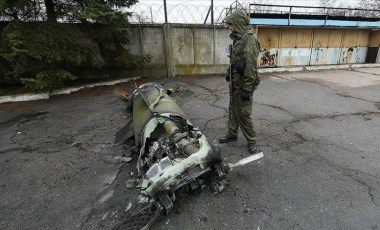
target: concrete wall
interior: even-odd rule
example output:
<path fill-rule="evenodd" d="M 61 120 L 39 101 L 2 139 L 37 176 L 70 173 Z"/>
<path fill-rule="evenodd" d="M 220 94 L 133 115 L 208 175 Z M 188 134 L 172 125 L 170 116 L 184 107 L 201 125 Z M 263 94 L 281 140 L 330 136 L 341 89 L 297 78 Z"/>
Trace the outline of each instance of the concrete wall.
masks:
<path fill-rule="evenodd" d="M 152 56 L 151 62 L 142 69 L 132 71 L 131 74 L 154 77 L 183 75 L 224 73 L 228 63 L 227 48 L 231 41 L 228 30 L 221 26 L 212 26 L 177 24 L 169 24 L 167 25 L 133 25 L 131 29 L 132 35 L 131 42 L 126 48 L 130 49 L 132 53 Z M 380 63 L 380 31 L 373 31 L 366 29 L 332 29 L 285 27 L 259 28 L 258 33 L 262 47 L 259 64 L 260 67 L 275 67 L 321 65 L 351 64 L 358 63 Z"/>
<path fill-rule="evenodd" d="M 137 70 L 132 70 L 131 74 L 154 77 L 183 75 L 202 74 L 212 74 L 224 72 L 228 63 L 227 51 L 226 47 L 231 43 L 228 30 L 221 26 L 184 25 L 169 24 L 167 25 L 136 25 L 131 27 L 131 42 L 126 48 L 130 50 L 133 54 L 141 55 L 141 54 L 151 56 L 151 61 L 143 69 Z"/>

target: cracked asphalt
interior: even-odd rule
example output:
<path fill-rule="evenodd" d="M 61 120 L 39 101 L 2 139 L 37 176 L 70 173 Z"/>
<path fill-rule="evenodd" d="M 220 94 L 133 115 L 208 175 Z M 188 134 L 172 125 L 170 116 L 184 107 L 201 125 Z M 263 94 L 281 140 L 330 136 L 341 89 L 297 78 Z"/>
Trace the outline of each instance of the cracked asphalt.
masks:
<path fill-rule="evenodd" d="M 258 146 L 264 153 L 264 158 L 255 163 L 238 168 L 228 175 L 229 187 L 220 194 L 214 194 L 206 188 L 200 195 L 179 197 L 172 212 L 158 220 L 152 229 L 214 229 L 380 229 L 380 68 L 363 68 L 353 70 L 332 70 L 316 72 L 282 73 L 262 75 L 262 82 L 254 95 L 253 118 L 258 138 Z M 113 87 L 106 86 L 82 91 L 69 95 L 55 96 L 47 100 L 17 103 L 0 104 L 0 229 L 111 229 L 137 208 L 138 188 L 128 189 L 125 184 L 135 170 L 136 156 L 132 155 L 133 161 L 129 163 L 121 162 L 122 156 L 129 156 L 131 143 L 124 146 L 114 146 L 115 133 L 124 125 L 127 116 L 124 104 L 116 99 L 112 94 Z M 216 144 L 218 139 L 226 130 L 228 98 L 228 86 L 223 77 L 213 76 L 202 76 L 155 80 L 167 87 L 181 85 L 194 93 L 190 101 L 182 107 L 192 123 L 200 128 L 209 140 Z M 249 155 L 244 138 L 240 132 L 238 142 L 220 145 L 225 162 L 234 162 Z M 127 88 L 132 89 L 133 83 L 124 83 Z"/>

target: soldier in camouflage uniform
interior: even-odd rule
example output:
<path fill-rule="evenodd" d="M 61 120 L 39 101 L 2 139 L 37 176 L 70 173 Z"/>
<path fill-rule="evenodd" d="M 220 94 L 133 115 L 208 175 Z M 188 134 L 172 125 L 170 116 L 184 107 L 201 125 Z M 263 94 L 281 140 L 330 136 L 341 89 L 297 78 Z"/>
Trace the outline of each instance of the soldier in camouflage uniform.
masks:
<path fill-rule="evenodd" d="M 231 32 L 230 37 L 233 41 L 232 50 L 230 54 L 230 77 L 228 74 L 225 80 L 230 81 L 230 96 L 228 126 L 228 130 L 227 134 L 219 139 L 219 143 L 227 143 L 233 141 L 237 141 L 238 129 L 240 128 L 245 138 L 247 139 L 249 152 L 253 154 L 257 152 L 256 143 L 256 134 L 254 130 L 252 118 L 252 103 L 253 93 L 260 81 L 257 69 L 257 61 L 260 49 L 260 44 L 257 36 L 255 33 L 248 31 L 248 21 L 247 14 L 242 11 L 236 11 L 226 18 L 226 22 Z"/>

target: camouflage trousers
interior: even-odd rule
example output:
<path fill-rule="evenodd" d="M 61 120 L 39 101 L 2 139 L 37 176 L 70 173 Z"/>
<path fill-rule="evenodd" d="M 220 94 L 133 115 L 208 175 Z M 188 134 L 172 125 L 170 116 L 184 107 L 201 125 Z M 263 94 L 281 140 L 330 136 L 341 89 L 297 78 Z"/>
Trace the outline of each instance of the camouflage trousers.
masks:
<path fill-rule="evenodd" d="M 252 115 L 252 94 L 251 96 L 251 100 L 246 102 L 241 100 L 240 91 L 234 93 L 230 100 L 229 107 L 228 130 L 228 134 L 233 136 L 237 136 L 239 128 L 240 128 L 242 132 L 248 143 L 256 143 L 256 134 L 254 130 L 253 123 L 251 115 Z"/>

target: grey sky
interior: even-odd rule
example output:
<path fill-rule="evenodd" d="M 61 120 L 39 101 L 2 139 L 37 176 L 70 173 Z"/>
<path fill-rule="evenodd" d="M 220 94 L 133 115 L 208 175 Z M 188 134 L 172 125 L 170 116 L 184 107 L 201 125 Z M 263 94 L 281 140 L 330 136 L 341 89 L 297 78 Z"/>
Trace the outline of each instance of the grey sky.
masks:
<path fill-rule="evenodd" d="M 307 1 L 303 0 L 270 0 L 272 1 L 264 0 L 254 0 L 248 1 L 240 0 L 242 1 L 237 1 L 243 4 L 253 3 L 279 5 L 289 5 L 312 6 L 319 6 L 321 1 L 317 0 L 311 0 Z M 167 5 L 187 4 L 202 5 L 210 5 L 211 1 L 212 0 L 166 0 Z M 336 5 L 338 5 L 342 3 L 352 6 L 356 6 L 360 0 L 338 0 L 334 1 Z M 234 0 L 214 0 L 214 5 L 217 6 L 228 6 L 235 2 Z M 163 0 L 141 0 L 138 2 L 145 4 L 163 4 Z"/>
<path fill-rule="evenodd" d="M 206 18 L 208 10 L 211 4 L 211 0 L 166 0 L 168 15 L 168 21 L 171 23 L 203 23 Z M 132 22 L 152 23 L 162 23 L 165 21 L 163 0 L 141 0 L 129 10 L 133 12 Z M 242 0 L 237 2 L 240 2 L 246 9 L 250 3 L 280 5 L 312 6 L 320 6 L 320 0 L 270 0 L 272 1 L 264 0 L 256 0 L 246 1 Z M 223 10 L 235 2 L 234 0 L 214 0 L 214 18 L 216 22 L 221 17 L 223 17 Z M 342 4 L 346 7 L 357 7 L 359 0 L 334 0 L 335 6 Z M 207 20 L 210 21 L 210 15 Z"/>

